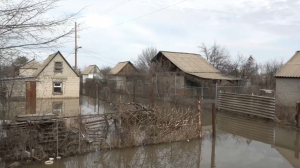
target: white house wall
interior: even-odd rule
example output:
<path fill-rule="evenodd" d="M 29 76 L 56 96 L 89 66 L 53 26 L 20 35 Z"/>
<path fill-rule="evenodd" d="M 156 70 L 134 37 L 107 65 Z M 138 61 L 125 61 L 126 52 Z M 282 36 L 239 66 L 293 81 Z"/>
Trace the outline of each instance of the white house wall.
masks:
<path fill-rule="evenodd" d="M 80 80 L 79 78 L 74 72 L 67 64 L 64 60 L 60 55 L 57 55 L 45 68 L 40 74 L 37 79 L 37 88 L 36 94 L 37 92 L 37 98 L 72 98 L 79 97 L 79 87 Z M 63 82 L 63 94 L 59 95 L 54 95 L 53 92 L 53 82 Z M 54 70 L 54 63 L 57 62 L 63 62 L 63 68 L 62 73 L 55 73 Z"/>
<path fill-rule="evenodd" d="M 300 103 L 300 78 L 276 78 L 276 105 L 287 106 L 296 107 L 296 103 Z"/>

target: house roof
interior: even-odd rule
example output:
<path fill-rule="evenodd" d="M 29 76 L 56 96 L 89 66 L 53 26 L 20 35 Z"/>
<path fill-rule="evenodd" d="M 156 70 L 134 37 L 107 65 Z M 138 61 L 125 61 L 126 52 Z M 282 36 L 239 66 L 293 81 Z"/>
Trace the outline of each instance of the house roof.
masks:
<path fill-rule="evenodd" d="M 115 75 L 119 73 L 127 64 L 131 64 L 131 66 L 135 68 L 133 64 L 129 61 L 125 61 L 127 62 L 120 62 L 113 68 L 111 70 L 108 74 Z"/>
<path fill-rule="evenodd" d="M 206 79 L 233 80 L 238 80 L 238 78 L 230 77 L 232 76 L 227 76 L 223 75 L 220 71 L 215 68 L 204 58 L 200 55 L 199 54 L 187 53 L 177 52 L 161 51 L 151 60 L 153 61 L 160 53 L 162 54 L 176 66 L 181 70 L 186 73 L 202 78 Z"/>
<path fill-rule="evenodd" d="M 275 74 L 275 77 L 297 78 L 299 78 L 300 76 L 300 51 L 297 51 L 291 59 Z"/>
<path fill-rule="evenodd" d="M 89 65 L 81 74 L 83 75 L 87 75 L 96 67 L 99 69 L 96 65 Z"/>
<path fill-rule="evenodd" d="M 38 62 L 34 59 L 30 61 L 25 64 L 24 66 L 20 67 L 20 69 L 38 69 L 41 65 L 42 64 Z"/>
<path fill-rule="evenodd" d="M 69 67 L 72 69 L 75 74 L 79 77 L 79 76 L 71 66 L 68 62 L 63 56 L 60 52 L 61 51 L 59 51 L 55 53 L 48 56 L 48 57 L 43 63 L 35 72 L 33 75 L 33 76 L 37 77 L 45 68 L 52 60 L 53 58 L 59 54 L 60 54 Z"/>

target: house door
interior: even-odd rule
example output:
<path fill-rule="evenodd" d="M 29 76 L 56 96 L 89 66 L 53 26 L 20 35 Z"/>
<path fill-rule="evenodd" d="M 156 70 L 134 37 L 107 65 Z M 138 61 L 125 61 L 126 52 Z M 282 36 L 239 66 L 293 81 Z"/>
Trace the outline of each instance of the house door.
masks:
<path fill-rule="evenodd" d="M 36 82 L 34 81 L 26 81 L 26 114 L 36 114 Z"/>

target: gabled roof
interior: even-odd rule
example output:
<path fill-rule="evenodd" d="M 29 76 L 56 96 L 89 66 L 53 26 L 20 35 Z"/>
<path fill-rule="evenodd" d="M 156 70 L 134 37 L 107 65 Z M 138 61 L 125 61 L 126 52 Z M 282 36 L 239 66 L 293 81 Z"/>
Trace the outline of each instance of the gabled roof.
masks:
<path fill-rule="evenodd" d="M 60 55 L 61 55 L 64 60 L 67 64 L 73 71 L 78 77 L 79 77 L 79 76 L 71 66 L 68 62 L 63 56 L 60 52 L 61 51 L 59 51 L 55 53 L 48 56 L 48 57 L 43 63 L 35 72 L 33 75 L 33 76 L 37 77 L 46 67 L 53 59 L 54 58 L 59 54 Z"/>
<path fill-rule="evenodd" d="M 150 61 L 154 61 L 161 54 L 163 55 L 178 68 L 184 72 L 194 76 L 206 79 L 210 79 L 229 80 L 238 80 L 240 79 L 236 78 L 229 76 L 222 75 L 221 72 L 214 67 L 204 58 L 200 55 L 199 54 L 187 53 L 177 52 L 161 51 Z"/>
<path fill-rule="evenodd" d="M 300 51 L 297 51 L 291 59 L 276 73 L 275 77 L 298 78 L 300 77 Z"/>
<path fill-rule="evenodd" d="M 91 74 L 90 73 L 95 67 L 99 69 L 97 66 L 98 65 L 90 65 L 80 74 L 85 75 Z"/>
<path fill-rule="evenodd" d="M 34 59 L 30 61 L 25 64 L 24 66 L 20 67 L 20 69 L 38 69 L 41 65 L 42 64 L 38 62 Z"/>
<path fill-rule="evenodd" d="M 133 64 L 129 61 L 125 61 L 127 62 L 120 62 L 113 68 L 111 70 L 108 74 L 115 75 L 119 73 L 127 64 L 130 64 L 137 72 L 137 70 Z"/>

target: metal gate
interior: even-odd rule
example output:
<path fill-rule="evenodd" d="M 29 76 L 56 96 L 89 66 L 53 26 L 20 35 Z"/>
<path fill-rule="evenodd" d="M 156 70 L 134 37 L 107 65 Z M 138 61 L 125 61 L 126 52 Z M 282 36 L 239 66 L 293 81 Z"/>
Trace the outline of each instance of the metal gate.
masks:
<path fill-rule="evenodd" d="M 240 94 L 227 93 L 221 92 L 218 97 L 218 109 L 223 110 L 235 112 L 248 114 L 257 116 L 265 118 L 274 119 L 275 117 L 275 98 L 266 97 L 250 95 Z"/>

